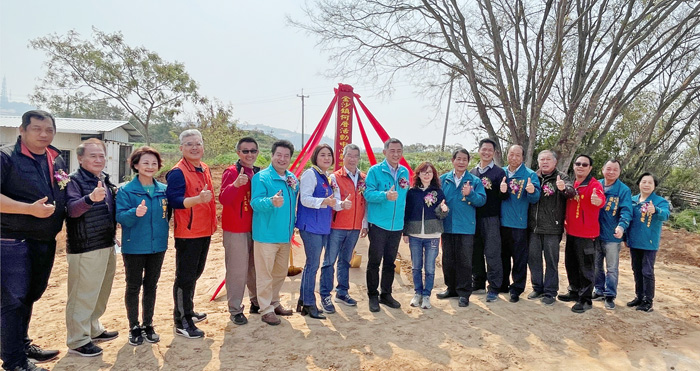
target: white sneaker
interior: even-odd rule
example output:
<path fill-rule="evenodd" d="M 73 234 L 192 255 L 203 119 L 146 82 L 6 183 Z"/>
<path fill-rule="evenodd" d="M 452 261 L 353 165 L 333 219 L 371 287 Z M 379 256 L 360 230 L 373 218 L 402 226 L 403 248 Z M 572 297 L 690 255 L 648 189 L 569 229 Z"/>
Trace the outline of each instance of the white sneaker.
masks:
<path fill-rule="evenodd" d="M 431 308 L 430 297 L 428 296 L 423 296 L 422 299 L 422 303 L 421 308 L 424 309 L 429 309 Z"/>
<path fill-rule="evenodd" d="M 419 307 L 421 304 L 422 297 L 421 295 L 416 293 L 410 302 L 410 306 L 413 307 Z"/>

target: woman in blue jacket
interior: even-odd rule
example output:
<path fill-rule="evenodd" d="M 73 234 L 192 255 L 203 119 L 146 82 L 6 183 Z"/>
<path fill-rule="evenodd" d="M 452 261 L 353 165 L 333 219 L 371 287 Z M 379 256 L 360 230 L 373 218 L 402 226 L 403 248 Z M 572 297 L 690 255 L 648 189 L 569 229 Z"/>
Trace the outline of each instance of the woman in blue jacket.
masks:
<path fill-rule="evenodd" d="M 413 279 L 415 294 L 410 303 L 412 307 L 420 306 L 424 309 L 431 309 L 430 297 L 434 284 L 435 262 L 439 249 L 440 238 L 443 231 L 443 220 L 450 210 L 445 203 L 445 197 L 441 188 L 435 167 L 429 162 L 423 162 L 415 169 L 413 183 L 413 187 L 407 192 L 404 222 L 404 242 L 409 244 L 411 254 Z M 425 270 L 425 279 L 423 279 L 423 270 Z"/>
<path fill-rule="evenodd" d="M 328 144 L 321 144 L 314 149 L 311 158 L 313 166 L 304 172 L 300 179 L 300 186 L 296 225 L 303 241 L 306 257 L 306 261 L 302 274 L 300 289 L 300 298 L 296 309 L 303 315 L 308 315 L 312 318 L 325 319 L 316 306 L 315 290 L 316 278 L 322 250 L 327 246 L 333 209 L 338 201 L 333 196 L 333 190 L 328 178 L 327 172 L 334 162 L 334 157 L 332 149 Z M 323 311 L 330 314 L 335 312 L 330 295 L 322 298 Z"/>
<path fill-rule="evenodd" d="M 159 341 L 159 336 L 154 330 L 152 322 L 156 297 L 156 290 L 168 242 L 168 228 L 166 186 L 153 178 L 162 165 L 161 157 L 155 149 L 145 146 L 134 151 L 131 155 L 129 161 L 131 168 L 138 174 L 132 181 L 122 187 L 117 194 L 116 203 L 116 221 L 122 225 L 122 254 L 124 263 L 126 280 L 125 301 L 130 330 L 129 343 L 134 346 L 142 344 L 144 340 L 154 343 Z M 139 293 L 143 285 L 142 312 L 142 321 L 140 326 L 138 321 L 139 305 Z"/>
<path fill-rule="evenodd" d="M 653 301 L 655 290 L 655 282 L 654 267 L 656 256 L 659 246 L 662 224 L 669 218 L 670 213 L 668 201 L 653 192 L 658 185 L 658 180 L 653 174 L 646 172 L 639 177 L 638 184 L 641 193 L 632 197 L 632 218 L 627 231 L 626 244 L 630 248 L 631 262 L 634 275 L 636 297 L 627 303 L 627 307 L 635 307 L 639 310 L 646 312 L 653 312 Z"/>

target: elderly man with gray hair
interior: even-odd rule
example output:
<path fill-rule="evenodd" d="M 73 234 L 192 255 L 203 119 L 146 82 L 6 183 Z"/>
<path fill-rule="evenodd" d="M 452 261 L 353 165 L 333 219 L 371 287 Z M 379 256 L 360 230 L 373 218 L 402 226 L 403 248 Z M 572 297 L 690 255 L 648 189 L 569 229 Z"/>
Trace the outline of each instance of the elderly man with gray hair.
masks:
<path fill-rule="evenodd" d="M 543 150 L 538 155 L 538 169 L 536 173 L 539 179 L 542 190 L 541 196 L 538 201 L 529 208 L 528 226 L 530 230 L 528 262 L 533 290 L 527 297 L 531 300 L 540 299 L 546 305 L 554 304 L 559 285 L 558 269 L 560 244 L 564 230 L 564 222 L 566 206 L 566 200 L 575 196 L 576 192 L 567 174 L 556 169 L 557 161 L 556 153 L 549 150 Z M 545 263 L 545 269 L 543 269 L 543 255 Z"/>
<path fill-rule="evenodd" d="M 206 313 L 199 314 L 194 311 L 193 297 L 197 280 L 203 272 L 211 239 L 217 225 L 215 199 L 212 194 L 213 186 L 210 168 L 201 161 L 204 153 L 202 134 L 196 129 L 182 131 L 179 137 L 182 158 L 166 175 L 168 186 L 166 191 L 168 203 L 174 210 L 174 229 L 176 256 L 175 282 L 173 286 L 175 333 L 186 338 L 202 338 L 204 333 L 193 324 L 206 319 Z"/>
<path fill-rule="evenodd" d="M 360 148 L 354 144 L 349 144 L 344 147 L 341 160 L 344 165 L 330 176 L 335 199 L 341 201 L 334 209 L 329 238 L 328 247 L 325 252 L 323 264 L 321 269 L 320 290 L 323 310 L 327 313 L 336 312 L 331 300 L 331 291 L 334 285 L 334 267 L 337 260 L 337 281 L 335 301 L 350 306 L 356 306 L 357 302 L 349 294 L 349 273 L 350 263 L 355 246 L 359 237 L 367 236 L 367 221 L 365 217 L 366 202 L 363 195 L 366 185 L 365 180 L 366 174 L 359 170 L 358 165 L 360 158 Z"/>

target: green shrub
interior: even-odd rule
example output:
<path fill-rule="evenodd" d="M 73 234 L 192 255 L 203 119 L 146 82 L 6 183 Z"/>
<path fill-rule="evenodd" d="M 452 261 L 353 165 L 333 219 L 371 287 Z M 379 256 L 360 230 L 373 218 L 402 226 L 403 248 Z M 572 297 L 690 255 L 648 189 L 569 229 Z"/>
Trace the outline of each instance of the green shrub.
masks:
<path fill-rule="evenodd" d="M 685 229 L 691 232 L 700 233 L 700 209 L 687 209 L 677 213 L 672 214 L 670 219 L 669 224 L 672 228 L 679 229 Z"/>

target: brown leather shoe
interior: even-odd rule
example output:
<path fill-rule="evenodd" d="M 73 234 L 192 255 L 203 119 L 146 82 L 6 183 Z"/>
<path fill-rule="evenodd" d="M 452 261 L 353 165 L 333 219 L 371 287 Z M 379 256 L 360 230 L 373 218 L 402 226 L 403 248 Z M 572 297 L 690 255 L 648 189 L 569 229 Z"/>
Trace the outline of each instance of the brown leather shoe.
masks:
<path fill-rule="evenodd" d="M 291 316 L 293 315 L 293 311 L 290 309 L 286 309 L 280 305 L 276 307 L 275 306 L 274 312 L 276 315 L 283 316 Z"/>
<path fill-rule="evenodd" d="M 266 323 L 273 326 L 281 324 L 281 320 L 275 315 L 276 314 L 271 312 L 266 314 L 262 315 L 261 320 Z"/>

